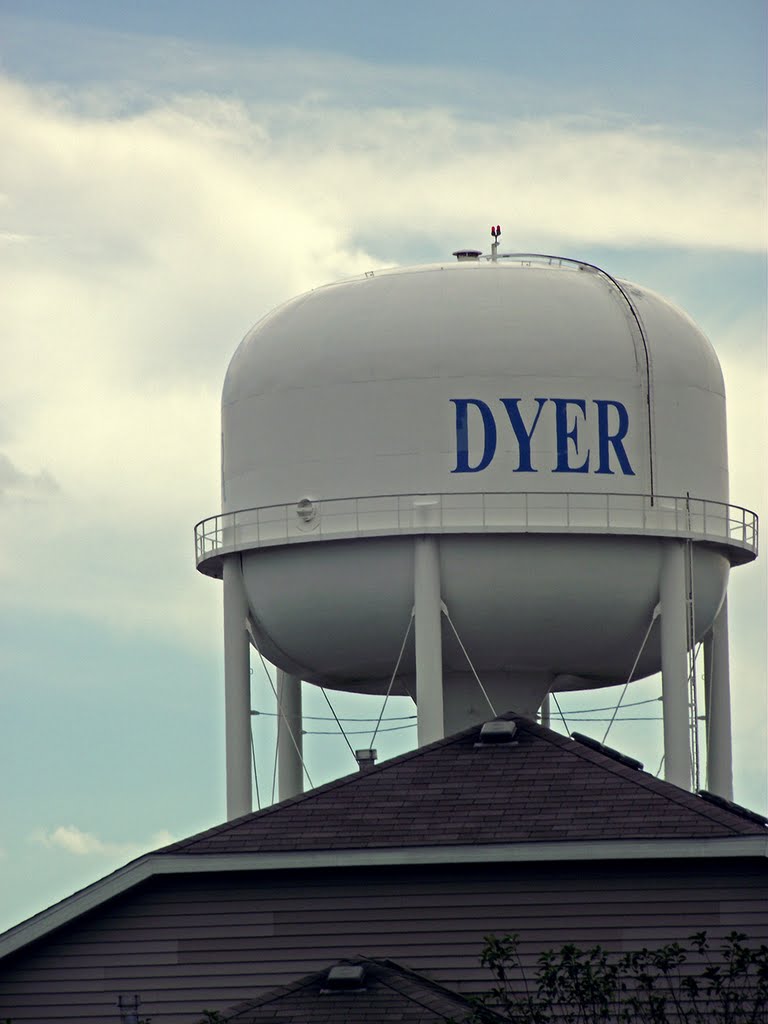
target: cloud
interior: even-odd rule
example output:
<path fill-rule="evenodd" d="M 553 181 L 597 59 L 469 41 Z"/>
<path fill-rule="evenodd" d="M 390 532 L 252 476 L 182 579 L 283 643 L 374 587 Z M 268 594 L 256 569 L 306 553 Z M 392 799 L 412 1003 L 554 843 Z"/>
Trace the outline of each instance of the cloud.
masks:
<path fill-rule="evenodd" d="M 0 506 L 6 551 L 0 569 L 0 601 L 42 610 L 66 591 L 68 610 L 122 629 L 170 633 L 192 645 L 214 645 L 215 586 L 193 587 L 192 524 L 218 507 L 218 396 L 227 360 L 250 323 L 283 299 L 318 284 L 402 259 L 415 249 L 442 254 L 476 240 L 488 218 L 488 196 L 512 246 L 539 249 L 605 244 L 713 246 L 753 252 L 763 247 L 764 158 L 760 147 L 715 147 L 674 138 L 662 130 L 583 119 L 510 120 L 494 125 L 435 106 L 404 108 L 335 104 L 325 96 L 252 101 L 179 93 L 127 111 L 104 103 L 96 110 L 74 90 L 31 88 L 6 78 L 0 81 L 2 131 L 0 229 L 10 241 L 0 247 L 5 364 L 0 384 L 3 450 L 0 483 L 31 499 L 57 494 L 55 502 Z"/>
<path fill-rule="evenodd" d="M 83 831 L 73 825 L 57 826 L 49 833 L 44 832 L 36 833 L 33 838 L 46 846 L 57 847 L 77 856 L 110 853 L 115 852 L 115 844 L 108 844 L 91 834 Z"/>
<path fill-rule="evenodd" d="M 28 473 L 18 468 L 6 454 L 0 451 L 0 501 L 7 498 L 32 499 L 49 496 L 58 490 L 58 486 L 49 472 L 45 470 L 35 473 Z"/>
<path fill-rule="evenodd" d="M 61 849 L 75 856 L 119 856 L 127 859 L 171 843 L 175 840 L 167 830 L 162 830 L 153 835 L 147 843 L 118 843 L 104 840 L 73 825 L 60 825 L 49 831 L 39 830 L 32 835 L 32 840 L 47 847 Z"/>

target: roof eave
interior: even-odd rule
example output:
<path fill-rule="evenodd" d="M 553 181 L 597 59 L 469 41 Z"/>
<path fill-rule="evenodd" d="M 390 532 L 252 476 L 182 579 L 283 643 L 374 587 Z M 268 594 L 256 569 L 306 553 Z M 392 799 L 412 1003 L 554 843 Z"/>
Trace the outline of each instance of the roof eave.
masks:
<path fill-rule="evenodd" d="M 275 853 L 205 854 L 166 853 L 147 854 L 12 928 L 0 936 L 0 960 L 153 877 L 178 874 L 402 866 L 428 866 L 491 863 L 502 863 L 733 858 L 768 858 L 768 836 L 751 835 L 705 839 L 634 839 L 433 846 L 279 852 Z"/>

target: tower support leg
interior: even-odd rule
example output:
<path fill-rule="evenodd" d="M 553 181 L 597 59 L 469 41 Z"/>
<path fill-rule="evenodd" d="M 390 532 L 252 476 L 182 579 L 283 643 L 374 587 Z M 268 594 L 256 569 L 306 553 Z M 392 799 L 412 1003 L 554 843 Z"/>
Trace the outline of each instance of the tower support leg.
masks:
<path fill-rule="evenodd" d="M 225 716 L 227 819 L 231 820 L 252 811 L 250 692 L 250 663 L 249 640 L 245 625 L 248 612 L 248 606 L 243 583 L 239 556 L 224 558 L 223 566 Z"/>
<path fill-rule="evenodd" d="M 417 721 L 418 745 L 422 746 L 444 737 L 444 726 L 440 576 L 438 540 L 433 536 L 417 536 L 415 540 L 414 563 L 414 595 Z"/>
<path fill-rule="evenodd" d="M 681 788 L 691 789 L 691 764 L 688 701 L 688 684 L 685 565 L 683 543 L 675 540 L 665 542 L 662 560 L 660 584 L 662 687 L 665 779 Z"/>
<path fill-rule="evenodd" d="M 277 675 L 278 720 L 277 739 L 278 763 L 278 783 L 279 797 L 281 801 L 303 793 L 303 773 L 302 696 L 301 679 L 278 669 Z"/>
<path fill-rule="evenodd" d="M 541 725 L 547 728 L 551 728 L 551 695 L 548 693 L 545 697 L 541 705 L 540 712 L 540 717 Z"/>
<path fill-rule="evenodd" d="M 733 798 L 731 713 L 729 663 L 728 617 L 726 597 L 716 618 L 704 641 L 707 754 L 707 789 L 729 800 Z"/>

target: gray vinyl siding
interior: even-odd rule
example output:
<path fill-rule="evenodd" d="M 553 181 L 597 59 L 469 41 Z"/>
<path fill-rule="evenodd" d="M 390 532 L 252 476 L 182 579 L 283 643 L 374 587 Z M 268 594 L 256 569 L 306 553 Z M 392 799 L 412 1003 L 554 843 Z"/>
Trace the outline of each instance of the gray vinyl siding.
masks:
<path fill-rule="evenodd" d="M 477 961 L 485 934 L 519 932 L 524 955 L 532 960 L 540 950 L 568 942 L 605 945 L 617 951 L 659 945 L 705 929 L 716 939 L 735 929 L 768 942 L 768 896 L 765 861 L 502 865 L 443 868 L 391 868 L 168 876 L 147 882 L 0 963 L 0 1016 L 17 1022 L 118 1021 L 117 995 L 139 993 L 141 1016 L 150 1016 L 155 1024 L 177 1024 L 194 1020 L 203 1008 L 224 1010 L 236 1002 L 324 967 L 337 958 L 362 954 L 390 958 L 463 992 L 476 991 L 489 980 Z"/>

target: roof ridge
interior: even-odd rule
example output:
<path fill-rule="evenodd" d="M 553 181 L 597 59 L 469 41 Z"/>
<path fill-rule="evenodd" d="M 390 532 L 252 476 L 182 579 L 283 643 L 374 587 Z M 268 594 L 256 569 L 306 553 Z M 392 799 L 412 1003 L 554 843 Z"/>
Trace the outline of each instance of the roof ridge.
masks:
<path fill-rule="evenodd" d="M 404 980 L 428 990 L 454 1004 L 469 1010 L 473 1006 L 465 996 L 438 983 L 414 970 L 390 960 L 358 954 L 328 962 L 328 966 L 305 975 L 288 984 L 275 987 L 255 998 L 242 1001 L 234 1005 L 227 1013 L 226 1021 L 235 1021 L 242 1015 L 268 1006 L 289 996 L 311 988 L 325 977 L 330 969 L 341 964 L 370 965 L 376 982 L 396 993 L 400 997 L 448 1021 L 443 1012 L 420 1001 L 412 994 L 399 988 L 386 980 L 386 975 L 400 976 Z"/>
<path fill-rule="evenodd" d="M 538 733 L 540 739 L 560 747 L 589 762 L 595 763 L 594 758 L 599 756 L 605 763 L 600 766 L 621 778 L 631 781 L 645 789 L 675 804 L 729 829 L 736 835 L 745 834 L 731 822 L 723 820 L 723 811 L 731 818 L 735 813 L 709 805 L 695 793 L 681 788 L 665 780 L 661 780 L 642 769 L 631 768 L 605 754 L 574 741 L 569 737 L 563 736 L 532 721 L 523 719 L 522 726 L 524 730 Z M 553 737 L 559 737 L 563 742 L 555 742 Z M 710 809 L 721 814 L 710 813 Z"/>

